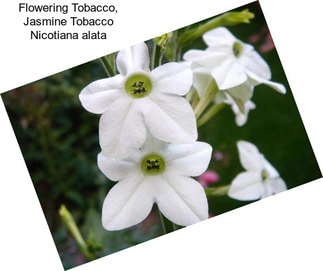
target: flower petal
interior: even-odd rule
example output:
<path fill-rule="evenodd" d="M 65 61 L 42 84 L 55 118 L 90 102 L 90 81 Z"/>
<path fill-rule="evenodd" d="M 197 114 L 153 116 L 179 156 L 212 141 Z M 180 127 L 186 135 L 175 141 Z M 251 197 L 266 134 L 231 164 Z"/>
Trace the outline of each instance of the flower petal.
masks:
<path fill-rule="evenodd" d="M 163 154 L 166 160 L 166 166 L 169 171 L 176 174 L 187 176 L 198 176 L 205 172 L 208 167 L 211 157 L 212 152 L 212 148 L 209 144 L 202 142 L 196 142 L 192 144 L 169 144 Z"/>
<path fill-rule="evenodd" d="M 103 151 L 98 154 L 97 160 L 98 166 L 99 168 L 106 177 L 113 181 L 118 181 L 125 178 L 126 177 L 133 174 L 137 169 L 140 169 L 140 166 L 130 161 L 124 160 L 118 160 L 114 158 L 106 156 Z"/>
<path fill-rule="evenodd" d="M 227 93 L 232 97 L 236 99 L 238 99 L 244 103 L 245 103 L 250 100 L 253 94 L 253 86 L 247 83 L 247 80 L 246 82 L 240 85 L 226 90 Z"/>
<path fill-rule="evenodd" d="M 243 67 L 237 63 L 236 63 L 235 59 L 231 58 L 228 58 L 227 60 L 220 65 L 215 67 L 211 72 L 213 77 L 217 83 L 218 87 L 222 90 L 225 89 L 229 89 L 235 87 L 244 83 L 247 79 L 247 75 L 243 69 Z"/>
<path fill-rule="evenodd" d="M 111 78 L 101 79 L 93 82 L 86 86 L 80 93 L 79 98 L 81 102 L 83 107 L 90 112 L 97 114 L 101 114 L 117 99 L 126 94 L 123 90 L 123 76 L 118 75 Z"/>
<path fill-rule="evenodd" d="M 259 172 L 259 173 L 262 171 L 263 167 L 263 159 L 257 147 L 253 144 L 249 142 L 240 140 L 242 141 L 238 141 L 237 146 L 238 148 L 240 161 L 243 167 L 248 171 Z"/>
<path fill-rule="evenodd" d="M 186 226 L 208 218 L 208 205 L 206 196 L 203 187 L 196 181 L 191 178 L 182 176 L 164 174 L 161 178 L 159 182 L 156 182 L 156 191 L 158 191 L 155 196 L 158 207 L 165 216 L 166 218 L 179 225 Z"/>
<path fill-rule="evenodd" d="M 199 97 L 202 97 L 212 80 L 214 80 L 210 73 L 204 68 L 197 68 L 199 69 L 194 69 L 193 78 L 193 85 L 196 90 L 198 93 Z"/>
<path fill-rule="evenodd" d="M 278 92 L 282 94 L 284 94 L 286 93 L 286 89 L 284 85 L 279 83 L 267 80 L 261 78 L 255 74 L 250 72 L 248 72 L 249 80 L 251 83 L 251 84 L 255 86 L 260 84 L 264 84 L 272 88 Z"/>
<path fill-rule="evenodd" d="M 193 69 L 197 67 L 203 67 L 211 71 L 213 68 L 221 64 L 228 59 L 228 55 L 227 54 L 216 51 L 208 50 L 199 50 L 193 49 L 195 50 L 190 50 L 186 52 L 183 56 L 183 59 L 192 63 L 192 65 Z"/>
<path fill-rule="evenodd" d="M 102 223 L 104 228 L 111 231 L 124 229 L 130 227 L 139 223 L 147 217 L 151 210 L 154 202 L 153 199 L 153 188 L 151 180 L 146 180 L 143 175 L 138 174 L 128 177 L 115 185 L 109 192 L 104 201 L 102 213 Z"/>
<path fill-rule="evenodd" d="M 101 117 L 99 125 L 99 133 L 100 145 L 101 147 L 107 155 L 117 158 L 122 158 L 126 157 L 135 150 L 139 148 L 144 144 L 146 137 L 146 128 L 141 111 L 141 108 L 146 98 L 138 99 L 133 99 L 126 97 L 125 99 L 121 99 L 112 104 L 108 109 Z"/>
<path fill-rule="evenodd" d="M 278 172 L 271 164 L 268 160 L 267 161 L 263 155 L 262 156 L 263 164 L 263 168 L 267 171 L 268 177 L 272 179 L 277 178 L 279 177 L 279 173 Z"/>
<path fill-rule="evenodd" d="M 284 191 L 288 189 L 287 188 L 286 184 L 283 179 L 279 178 L 274 178 L 276 179 L 272 179 L 267 182 L 270 182 L 274 192 L 276 194 Z"/>
<path fill-rule="evenodd" d="M 280 178 L 275 178 L 273 179 L 267 179 L 265 182 L 265 187 L 266 187 L 264 195 L 261 197 L 264 198 L 268 197 L 270 196 L 284 191 L 288 189 L 287 188 L 285 182 Z"/>
<path fill-rule="evenodd" d="M 247 122 L 248 118 L 249 111 L 256 108 L 255 104 L 250 100 L 251 101 L 247 101 L 244 106 L 245 108 L 245 114 L 241 113 L 238 106 L 233 102 L 232 102 L 231 106 L 232 110 L 233 111 L 235 115 L 235 119 L 237 126 L 241 127 L 242 126 Z"/>
<path fill-rule="evenodd" d="M 265 187 L 261 179 L 261 178 L 260 174 L 252 172 L 245 172 L 238 174 L 232 182 L 228 194 L 229 197 L 239 200 L 243 201 L 256 200 L 262 197 L 263 193 L 264 193 Z"/>
<path fill-rule="evenodd" d="M 233 36 L 230 32 L 230 31 L 223 27 L 218 27 L 214 29 L 207 32 L 203 35 L 203 39 L 208 46 L 217 46 L 220 44 L 226 44 L 231 45 L 236 41 L 237 41 L 236 37 Z"/>
<path fill-rule="evenodd" d="M 153 87 L 154 91 L 158 91 L 158 92 L 171 94 L 184 95 L 189 91 L 192 85 L 192 77 L 193 77 L 191 69 L 185 64 L 181 63 L 168 63 L 154 69 L 151 73 L 153 83 Z"/>
<path fill-rule="evenodd" d="M 122 50 L 121 49 L 117 56 L 116 61 L 117 66 L 118 70 L 121 74 L 125 76 L 130 73 L 138 72 L 142 71 L 149 72 L 149 53 L 147 45 L 143 42 L 138 44 Z"/>
<path fill-rule="evenodd" d="M 190 105 L 185 98 L 177 96 L 158 93 L 153 93 L 149 96 L 150 100 L 146 102 L 142 109 L 144 114 L 145 122 L 151 134 L 160 140 L 167 142 L 180 143 L 191 143 L 197 139 L 197 132 L 195 115 Z"/>
<path fill-rule="evenodd" d="M 242 55 L 238 60 L 240 64 L 244 66 L 245 69 L 261 78 L 265 80 L 271 78 L 271 73 L 269 65 L 266 62 L 255 50 L 245 47 Z"/>
<path fill-rule="evenodd" d="M 142 150 L 141 153 L 158 153 L 162 152 L 162 151 L 168 143 L 161 141 L 153 136 L 149 133 L 148 132 L 146 140 L 142 148 L 140 149 Z"/>

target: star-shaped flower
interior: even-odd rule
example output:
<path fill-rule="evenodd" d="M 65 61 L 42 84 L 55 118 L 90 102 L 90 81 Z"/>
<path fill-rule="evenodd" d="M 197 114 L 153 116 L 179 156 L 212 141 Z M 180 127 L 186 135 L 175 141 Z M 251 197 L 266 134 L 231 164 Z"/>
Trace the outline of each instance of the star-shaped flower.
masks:
<path fill-rule="evenodd" d="M 231 106 L 231 108 L 233 112 L 235 115 L 235 119 L 237 126 L 242 126 L 246 123 L 248 119 L 248 115 L 250 111 L 256 108 L 256 105 L 250 100 L 247 101 L 243 104 L 244 108 L 244 112 L 243 114 L 239 108 L 239 107 L 229 95 L 228 95 L 226 100 L 224 102 Z"/>
<path fill-rule="evenodd" d="M 271 87 L 281 93 L 285 93 L 286 89 L 282 84 L 270 81 L 271 77 L 271 73 L 270 68 L 263 58 L 255 51 L 253 46 L 245 43 L 235 37 L 224 27 L 219 27 L 204 33 L 203 38 L 208 47 L 206 50 L 190 50 L 184 54 L 184 59 L 192 63 L 192 69 L 206 72 L 212 75 L 220 90 L 230 89 L 243 84 L 248 83 L 254 86 L 261 84 L 265 84 Z"/>
<path fill-rule="evenodd" d="M 130 227 L 139 223 L 147 217 L 151 210 L 155 202 L 165 217 L 179 225 L 186 226 L 208 218 L 208 208 L 207 199 L 203 187 L 195 180 L 188 176 L 199 176 L 207 169 L 211 156 L 212 149 L 210 145 L 202 142 L 195 142 L 191 144 L 186 144 L 164 143 L 149 136 L 149 137 L 143 148 L 133 152 L 131 156 L 121 160 L 116 160 L 108 156 L 102 151 L 98 156 L 98 165 L 101 170 L 110 180 L 118 182 L 109 192 L 103 204 L 102 221 L 104 228 L 108 230 L 118 230 Z"/>
<path fill-rule="evenodd" d="M 147 131 L 157 138 L 165 142 L 182 143 L 193 143 L 197 138 L 196 120 L 192 108 L 183 96 L 189 91 L 192 84 L 192 72 L 185 64 L 175 63 L 168 63 L 149 71 L 149 52 L 145 43 L 141 43 L 119 52 L 116 61 L 117 67 L 120 74 L 110 78 L 98 80 L 85 87 L 81 92 L 79 97 L 83 106 L 91 113 L 102 114 L 99 125 L 99 135 L 101 148 L 109 155 L 118 158 L 124 158 L 144 144 L 147 136 Z"/>
<path fill-rule="evenodd" d="M 239 141 L 237 144 L 239 153 L 240 161 L 242 165 L 247 171 L 238 174 L 232 182 L 228 195 L 232 198 L 244 201 L 255 200 L 273 195 L 283 191 L 287 189 L 286 185 L 275 168 L 269 163 L 254 144 L 246 141 Z"/>

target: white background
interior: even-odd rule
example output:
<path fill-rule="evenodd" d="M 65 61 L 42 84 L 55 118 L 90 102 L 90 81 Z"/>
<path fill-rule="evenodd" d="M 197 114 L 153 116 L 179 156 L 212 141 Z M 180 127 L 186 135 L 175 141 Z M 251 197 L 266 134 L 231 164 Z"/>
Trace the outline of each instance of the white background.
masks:
<path fill-rule="evenodd" d="M 75 270 L 229 270 L 322 270 L 323 232 L 323 179 L 316 181 L 197 224 L 187 228 L 78 267 Z M 44 77 L 125 47 L 242 5 L 250 1 L 227 0 L 219 1 L 214 0 L 184 1 L 164 0 L 159 2 L 148 0 L 124 1 L 113 1 L 118 7 L 118 22 L 110 32 L 110 40 L 93 42 L 83 41 L 73 42 L 53 41 L 30 41 L 26 29 L 22 25 L 23 16 L 17 12 L 18 0 L 1 1 L 0 8 L 1 44 L 0 56 L 1 92 Z M 61 263 L 38 200 L 3 105 L 0 100 L 0 210 L 1 218 L 0 267 L 4 270 L 63 270 Z M 288 0 L 282 1 L 264 0 L 260 2 L 292 90 L 321 169 L 323 165 L 322 128 L 323 100 L 321 79 L 323 75 L 322 62 L 322 12 L 319 5 L 320 1 L 296 1 Z M 48 2 L 39 0 L 38 4 Z M 136 16 L 140 12 L 145 16 Z"/>

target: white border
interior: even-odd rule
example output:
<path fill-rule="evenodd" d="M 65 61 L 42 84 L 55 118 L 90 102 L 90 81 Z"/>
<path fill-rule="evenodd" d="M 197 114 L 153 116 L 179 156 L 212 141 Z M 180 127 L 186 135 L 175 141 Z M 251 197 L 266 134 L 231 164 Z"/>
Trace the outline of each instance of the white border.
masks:
<path fill-rule="evenodd" d="M 322 198 L 323 184 L 322 179 L 233 211 L 182 230 L 78 267 L 74 270 L 206 270 L 322 270 L 323 264 L 321 257 L 323 239 Z M 47 43 L 47 49 L 36 54 L 38 48 L 33 48 L 28 42 L 15 44 L 15 37 L 10 39 L 17 26 L 15 12 L 12 7 L 15 1 L 1 2 L 0 20 L 7 19 L 6 24 L 0 23 L 4 42 L 1 52 L 1 89 L 8 89 L 65 69 L 84 61 L 93 59 L 107 52 L 111 52 L 134 43 L 205 18 L 241 5 L 249 1 L 186 1 L 183 9 L 183 3 L 165 0 L 161 2 L 137 0 L 138 1 L 120 1 L 121 6 L 128 12 L 139 5 L 145 7 L 146 11 L 154 15 L 151 24 L 137 22 L 143 26 L 141 34 L 133 35 L 134 29 L 129 25 L 118 32 L 111 44 L 105 45 L 93 43 L 74 48 L 67 46 L 60 59 L 44 64 L 44 57 L 55 51 L 54 45 Z M 0 186 L 1 240 L 1 267 L 5 270 L 63 270 L 62 266 L 49 231 L 2 102 L 0 102 L 0 122 L 1 126 L 0 143 Z M 321 118 L 323 114 L 321 82 L 322 74 L 322 46 L 320 1 L 282 1 L 262 0 L 261 4 L 307 131 L 321 168 L 323 164 L 323 149 L 320 144 L 323 137 Z M 13 69 L 14 65 L 6 63 L 12 54 L 22 65 Z M 85 47 L 92 52 L 86 56 L 80 54 Z M 122 21 L 131 20 L 127 12 Z M 23 55 L 18 50 L 25 50 Z M 39 64 L 42 68 L 36 71 Z M 4 25 L 9 26 L 3 31 Z M 79 54 L 81 58 L 75 58 Z"/>

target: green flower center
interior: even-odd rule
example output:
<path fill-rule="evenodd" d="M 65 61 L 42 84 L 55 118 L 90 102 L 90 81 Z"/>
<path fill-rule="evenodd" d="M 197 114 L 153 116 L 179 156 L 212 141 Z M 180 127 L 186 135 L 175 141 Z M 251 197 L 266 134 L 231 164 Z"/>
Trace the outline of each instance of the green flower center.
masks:
<path fill-rule="evenodd" d="M 240 42 L 236 42 L 233 44 L 233 48 L 232 49 L 235 57 L 238 58 L 242 55 L 243 51 L 243 46 Z"/>
<path fill-rule="evenodd" d="M 131 75 L 127 80 L 126 79 L 125 86 L 126 92 L 130 95 L 135 98 L 140 98 L 144 97 L 150 93 L 152 89 L 152 84 L 150 78 L 144 74 L 139 73 Z"/>
<path fill-rule="evenodd" d="M 269 176 L 269 174 L 267 170 L 263 169 L 261 173 L 261 176 L 263 181 L 267 179 Z"/>
<path fill-rule="evenodd" d="M 164 159 L 160 156 L 156 154 L 150 154 L 143 158 L 142 162 L 141 163 L 141 168 L 144 173 L 148 175 L 154 175 L 161 174 L 165 169 L 165 163 Z"/>

